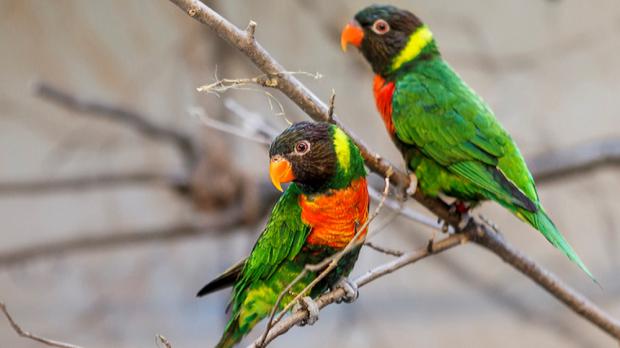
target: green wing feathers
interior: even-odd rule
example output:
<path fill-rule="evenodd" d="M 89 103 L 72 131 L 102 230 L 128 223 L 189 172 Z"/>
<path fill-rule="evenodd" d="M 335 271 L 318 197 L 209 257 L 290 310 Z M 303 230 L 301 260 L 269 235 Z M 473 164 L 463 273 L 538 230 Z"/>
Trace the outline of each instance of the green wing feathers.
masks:
<path fill-rule="evenodd" d="M 419 174 L 427 174 L 425 178 L 419 178 L 422 187 L 434 188 L 438 187 L 456 197 L 467 200 L 472 198 L 471 191 L 479 193 L 481 197 L 497 201 L 537 229 L 555 246 L 592 278 L 591 274 L 572 248 L 560 233 L 542 208 L 533 179 L 519 150 L 509 134 L 504 130 L 483 100 L 440 58 L 417 62 L 415 66 L 397 76 L 392 103 L 393 109 L 392 117 L 396 131 L 396 137 L 402 142 L 418 149 L 421 154 L 419 159 L 410 163 L 422 163 Z M 440 166 L 440 176 L 427 170 L 432 166 Z"/>
<path fill-rule="evenodd" d="M 492 167 L 472 161 L 462 161 L 449 166 L 449 170 L 468 179 L 478 186 L 489 192 L 495 196 L 497 200 L 509 203 L 520 207 L 529 211 L 536 211 L 536 204 L 508 179 L 504 175 L 502 172 L 495 167 Z"/>

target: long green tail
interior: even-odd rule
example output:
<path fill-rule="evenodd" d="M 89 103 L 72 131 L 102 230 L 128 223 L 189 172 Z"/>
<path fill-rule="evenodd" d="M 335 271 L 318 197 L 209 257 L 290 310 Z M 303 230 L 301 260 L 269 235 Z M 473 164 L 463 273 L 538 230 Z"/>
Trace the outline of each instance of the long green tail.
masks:
<path fill-rule="evenodd" d="M 537 212 L 531 212 L 521 208 L 512 209 L 516 215 L 523 219 L 543 234 L 544 237 L 553 245 L 560 250 L 572 261 L 591 278 L 594 282 L 598 284 L 598 282 L 571 246 L 562 235 L 546 213 L 540 204 L 537 204 Z"/>

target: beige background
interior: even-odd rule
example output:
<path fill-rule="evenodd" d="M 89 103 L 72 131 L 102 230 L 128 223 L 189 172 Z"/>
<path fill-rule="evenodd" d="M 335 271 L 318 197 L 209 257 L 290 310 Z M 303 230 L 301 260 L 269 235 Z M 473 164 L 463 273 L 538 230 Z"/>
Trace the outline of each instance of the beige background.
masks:
<path fill-rule="evenodd" d="M 198 94 L 194 88 L 212 80 L 217 65 L 220 77 L 248 77 L 257 74 L 247 61 L 167 1 L 30 1 L 0 0 L 0 180 L 52 179 L 82 174 L 144 170 L 175 175 L 182 163 L 171 147 L 144 140 L 117 124 L 81 117 L 32 96 L 32 83 L 43 80 L 84 96 L 143 111 L 158 123 L 193 133 L 197 139 L 216 135 L 187 114 L 187 107 L 201 106 L 213 113 L 221 112 L 222 98 L 231 98 L 283 125 L 260 93 L 238 91 L 218 97 Z M 446 58 L 491 105 L 502 122 L 512 134 L 527 157 L 605 137 L 620 136 L 620 81 L 620 5 L 614 0 L 423 1 L 395 2 L 416 12 L 431 26 Z M 166 335 L 178 347 L 213 346 L 225 323 L 226 292 L 197 301 L 192 295 L 204 282 L 247 253 L 259 230 L 258 226 L 224 236 L 191 239 L 46 259 L 0 270 L 0 295 L 20 323 L 36 333 L 90 347 L 155 347 L 154 334 Z M 274 343 L 273 347 L 441 347 L 464 346 L 489 347 L 614 347 L 616 343 L 489 253 L 471 244 L 424 261 L 365 287 L 355 305 L 330 306 L 312 328 L 295 329 Z M 243 28 L 251 18 L 258 23 L 257 38 L 287 69 L 322 73 L 322 80 L 303 79 L 324 100 L 334 88 L 337 93 L 337 110 L 343 121 L 375 149 L 398 163 L 398 156 L 388 141 L 371 99 L 371 73 L 359 54 L 340 52 L 338 31 L 366 1 L 272 1 L 211 1 L 226 17 Z M 480 209 L 503 229 L 506 238 L 612 314 L 620 318 L 620 288 L 618 246 L 620 176 L 617 168 L 609 168 L 539 186 L 547 210 L 605 287 L 601 291 L 536 233 L 491 202 Z M 0 196 L 1 253 L 26 245 L 89 234 L 97 235 L 120 229 L 166 225 L 196 215 L 190 206 L 165 189 L 148 186 L 127 186 L 52 194 Z M 423 246 L 430 234 L 422 228 L 399 220 L 375 238 L 378 244 L 409 250 Z M 230 159 L 254 175 L 265 177 L 267 156 L 257 144 L 227 137 Z M 35 343 L 17 338 L 2 318 L 0 322 L 0 347 L 37 347 Z M 390 258 L 365 249 L 354 274 L 358 274 Z M 302 113 L 279 95 L 291 120 L 305 119 Z"/>

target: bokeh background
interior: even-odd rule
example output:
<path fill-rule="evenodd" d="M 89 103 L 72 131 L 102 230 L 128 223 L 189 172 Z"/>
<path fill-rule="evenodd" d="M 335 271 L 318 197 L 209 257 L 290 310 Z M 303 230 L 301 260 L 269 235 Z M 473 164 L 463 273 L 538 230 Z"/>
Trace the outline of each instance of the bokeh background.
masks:
<path fill-rule="evenodd" d="M 200 108 L 204 116 L 243 127 L 237 113 L 256 114 L 281 131 L 287 123 L 262 92 L 253 90 L 230 91 L 218 96 L 196 92 L 196 87 L 220 77 L 251 77 L 258 74 L 248 60 L 167 1 L 1 0 L 0 11 L 0 296 L 21 326 L 41 335 L 90 347 L 156 347 L 155 334 L 165 335 L 176 347 L 212 346 L 217 341 L 226 321 L 227 290 L 200 300 L 193 295 L 205 282 L 248 253 L 277 194 L 267 183 L 267 154 L 262 145 L 208 128 L 191 111 Z M 620 136 L 620 39 L 620 5 L 614 0 L 422 1 L 393 1 L 416 12 L 431 26 L 447 60 L 487 100 L 528 159 Z M 618 344 L 494 256 L 472 244 L 425 260 L 364 287 L 356 304 L 327 307 L 314 327 L 296 328 L 273 343 L 273 347 L 497 347 L 612 347 Z M 401 164 L 375 112 L 371 89 L 371 73 L 359 53 L 339 51 L 339 30 L 367 1 L 263 1 L 204 1 L 242 28 L 252 19 L 258 23 L 257 38 L 289 71 L 321 72 L 323 78 L 299 77 L 325 101 L 336 90 L 336 109 L 341 119 L 374 149 Z M 507 239 L 609 312 L 620 318 L 619 238 L 620 218 L 620 168 L 606 166 L 539 183 L 539 192 L 549 213 L 604 286 L 598 288 L 536 233 L 491 202 L 479 210 L 501 227 Z M 397 218 L 372 240 L 382 245 L 409 251 L 427 245 L 429 230 Z M 0 347 L 38 347 L 37 343 L 17 337 L 3 317 L 0 321 Z M 70 107 L 72 100 L 135 113 L 115 118 Z M 364 248 L 354 276 L 391 258 Z M 274 91 L 290 121 L 306 119 L 303 113 Z M 155 127 L 128 122 L 133 115 Z M 59 100 L 56 91 L 78 99 Z M 387 211 L 375 227 L 389 220 Z"/>

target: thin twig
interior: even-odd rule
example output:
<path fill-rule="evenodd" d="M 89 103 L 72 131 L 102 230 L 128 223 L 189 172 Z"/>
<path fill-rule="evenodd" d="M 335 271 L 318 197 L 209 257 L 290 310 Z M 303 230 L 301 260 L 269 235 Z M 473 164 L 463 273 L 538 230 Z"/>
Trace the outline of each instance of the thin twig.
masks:
<path fill-rule="evenodd" d="M 332 88 L 332 93 L 329 99 L 328 115 L 329 122 L 332 123 L 334 122 L 335 101 L 336 95 L 335 90 L 333 89 Z"/>
<path fill-rule="evenodd" d="M 248 38 L 249 39 L 253 41 L 254 39 L 255 41 L 255 34 L 257 23 L 253 21 L 250 21 L 247 26 L 245 31 Z"/>
<path fill-rule="evenodd" d="M 57 255 L 65 255 L 88 251 L 109 249 L 121 246 L 126 247 L 133 245 L 149 243 L 160 241 L 176 240 L 195 237 L 207 234 L 220 234 L 246 224 L 244 211 L 239 206 L 220 213 L 207 221 L 183 223 L 165 227 L 118 231 L 93 235 L 89 232 L 81 233 L 79 237 L 59 241 L 42 243 L 0 253 L 0 268 L 13 266 L 19 264 Z"/>
<path fill-rule="evenodd" d="M 0 302 L 0 309 L 9 322 L 13 330 L 20 336 L 43 344 L 47 346 L 61 348 L 81 348 L 80 346 L 53 340 L 39 336 L 24 330 L 21 326 L 17 324 L 8 311 L 6 305 L 2 302 Z"/>
<path fill-rule="evenodd" d="M 376 251 L 389 255 L 397 257 L 403 256 L 404 252 L 397 250 L 387 248 L 379 246 L 369 241 L 365 242 L 364 245 Z"/>
<path fill-rule="evenodd" d="M 263 116 L 255 112 L 249 110 L 235 100 L 227 97 L 224 101 L 225 107 L 234 115 L 242 120 L 244 130 L 255 132 L 267 139 L 272 140 L 281 132 L 277 128 L 265 120 Z"/>
<path fill-rule="evenodd" d="M 165 337 L 161 335 L 156 335 L 156 341 L 158 344 L 162 344 L 164 348 L 172 348 L 172 345 L 169 340 Z"/>
<path fill-rule="evenodd" d="M 189 109 L 189 114 L 198 119 L 203 125 L 221 132 L 237 136 L 238 137 L 255 142 L 268 146 L 271 142 L 271 140 L 264 137 L 258 136 L 244 132 L 237 127 L 227 122 L 222 121 L 212 118 L 208 117 L 204 109 L 196 107 Z"/>
<path fill-rule="evenodd" d="M 38 195 L 70 190 L 77 191 L 81 191 L 87 189 L 101 189 L 113 186 L 119 186 L 141 184 L 151 184 L 175 187 L 186 185 L 184 180 L 168 177 L 164 175 L 145 172 L 138 172 L 140 173 L 99 174 L 68 178 L 36 180 L 5 181 L 0 183 L 0 195 L 28 195 L 33 194 Z"/>

